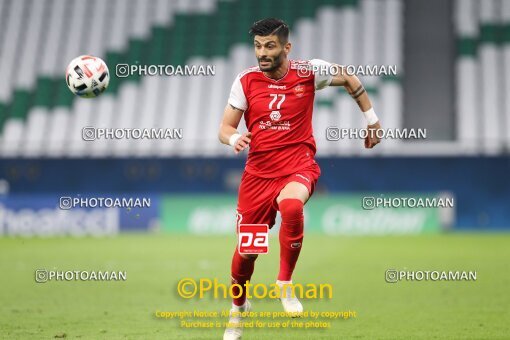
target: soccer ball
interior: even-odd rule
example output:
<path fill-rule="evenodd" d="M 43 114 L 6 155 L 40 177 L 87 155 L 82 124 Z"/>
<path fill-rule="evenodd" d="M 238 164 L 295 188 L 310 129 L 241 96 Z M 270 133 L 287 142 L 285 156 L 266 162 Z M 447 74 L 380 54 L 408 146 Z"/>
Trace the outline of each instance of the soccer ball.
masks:
<path fill-rule="evenodd" d="M 96 97 L 105 91 L 109 83 L 109 71 L 105 62 L 101 59 L 97 57 L 86 55 L 82 55 L 72 60 L 69 64 L 66 70 L 66 82 L 71 92 L 81 97 L 88 98 Z"/>

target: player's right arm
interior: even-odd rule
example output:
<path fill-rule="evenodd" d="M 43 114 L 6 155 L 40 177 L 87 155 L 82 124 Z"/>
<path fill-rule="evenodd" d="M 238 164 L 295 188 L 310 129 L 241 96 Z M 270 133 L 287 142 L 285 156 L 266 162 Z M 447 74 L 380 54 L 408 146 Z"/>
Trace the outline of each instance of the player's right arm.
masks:
<path fill-rule="evenodd" d="M 244 112 L 248 107 L 248 102 L 241 81 L 241 74 L 237 76 L 232 85 L 227 105 L 225 108 L 222 121 L 220 125 L 219 138 L 222 143 L 233 147 L 236 154 L 246 149 L 251 141 L 251 133 L 247 132 L 241 135 L 237 130 L 240 121 Z"/>
<path fill-rule="evenodd" d="M 223 144 L 230 145 L 233 147 L 236 154 L 246 149 L 251 141 L 251 133 L 247 132 L 241 135 L 237 130 L 238 126 L 243 114 L 243 110 L 239 109 L 235 107 L 230 103 L 225 107 L 222 121 L 220 125 L 219 134 L 219 139 Z"/>

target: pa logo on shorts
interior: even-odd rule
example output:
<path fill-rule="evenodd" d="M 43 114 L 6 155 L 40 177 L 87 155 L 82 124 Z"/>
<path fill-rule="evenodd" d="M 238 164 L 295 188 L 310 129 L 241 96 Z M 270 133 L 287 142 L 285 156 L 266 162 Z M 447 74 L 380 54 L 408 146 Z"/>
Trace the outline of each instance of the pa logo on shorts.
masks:
<path fill-rule="evenodd" d="M 268 253 L 268 238 L 269 228 L 268 224 L 238 224 L 238 252 L 241 254 L 264 254 Z"/>

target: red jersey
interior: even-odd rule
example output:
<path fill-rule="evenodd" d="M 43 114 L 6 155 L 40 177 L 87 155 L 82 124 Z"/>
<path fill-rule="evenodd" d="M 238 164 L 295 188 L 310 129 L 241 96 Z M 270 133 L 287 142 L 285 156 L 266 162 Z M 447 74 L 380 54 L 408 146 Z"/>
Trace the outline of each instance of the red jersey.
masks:
<path fill-rule="evenodd" d="M 289 60 L 289 67 L 286 74 L 280 80 L 275 80 L 268 77 L 257 67 L 247 69 L 239 74 L 233 83 L 228 103 L 235 107 L 244 111 L 244 118 L 248 129 L 252 134 L 245 170 L 252 175 L 267 178 L 280 177 L 294 173 L 315 163 L 316 144 L 313 136 L 312 119 L 315 91 L 327 87 L 331 82 L 332 76 L 324 72 L 316 72 L 332 65 L 318 58 L 308 61 Z"/>

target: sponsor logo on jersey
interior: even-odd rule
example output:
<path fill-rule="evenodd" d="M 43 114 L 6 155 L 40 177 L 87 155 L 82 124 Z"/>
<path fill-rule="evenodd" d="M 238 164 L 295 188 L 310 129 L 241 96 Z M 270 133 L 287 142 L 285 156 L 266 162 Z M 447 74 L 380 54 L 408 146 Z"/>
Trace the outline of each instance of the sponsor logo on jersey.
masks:
<path fill-rule="evenodd" d="M 286 85 L 281 85 L 269 84 L 268 87 L 269 88 L 273 89 L 286 90 Z"/>
<path fill-rule="evenodd" d="M 290 125 L 291 127 L 290 121 L 285 121 L 273 122 L 269 120 L 267 121 L 260 121 L 259 124 L 259 129 L 262 130 L 290 130 Z"/>
<path fill-rule="evenodd" d="M 273 121 L 278 121 L 281 117 L 280 111 L 272 111 L 270 114 L 270 119 Z"/>
<path fill-rule="evenodd" d="M 294 92 L 297 97 L 301 97 L 303 96 L 305 91 L 305 87 L 302 85 L 298 85 L 294 87 Z"/>

